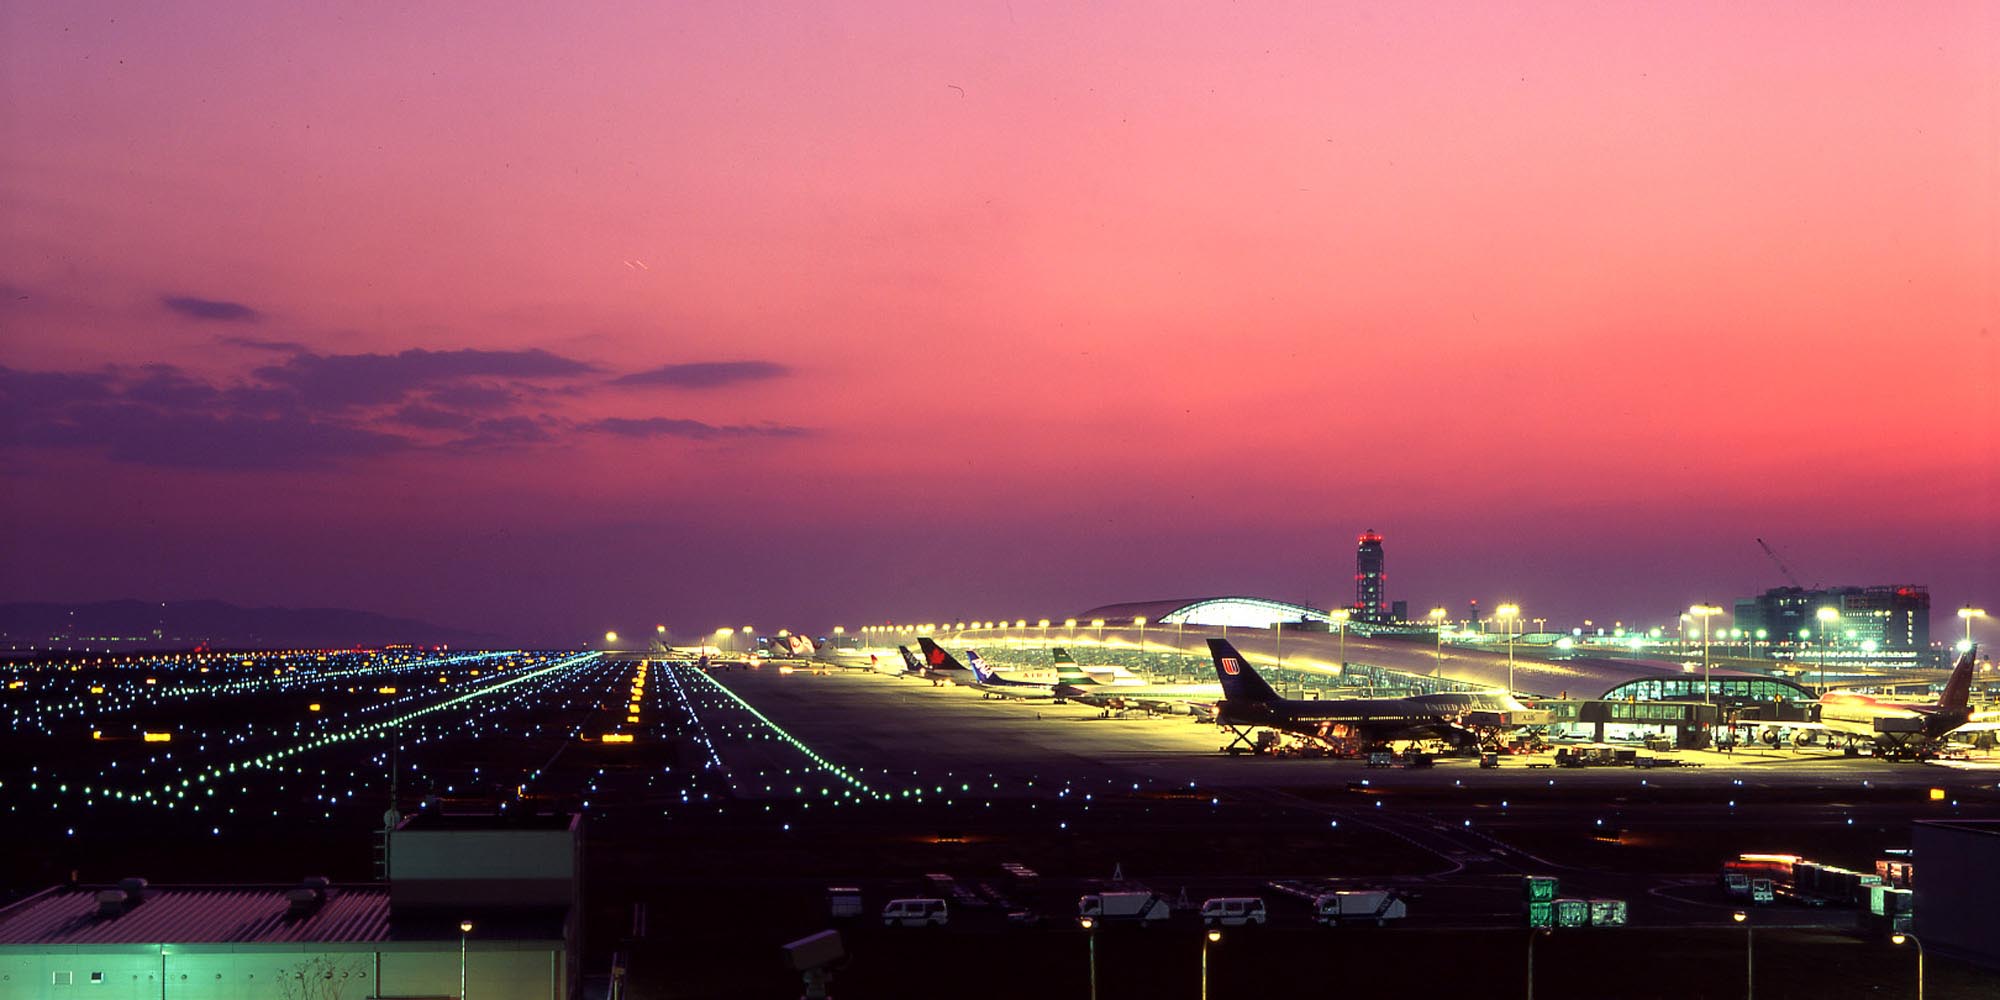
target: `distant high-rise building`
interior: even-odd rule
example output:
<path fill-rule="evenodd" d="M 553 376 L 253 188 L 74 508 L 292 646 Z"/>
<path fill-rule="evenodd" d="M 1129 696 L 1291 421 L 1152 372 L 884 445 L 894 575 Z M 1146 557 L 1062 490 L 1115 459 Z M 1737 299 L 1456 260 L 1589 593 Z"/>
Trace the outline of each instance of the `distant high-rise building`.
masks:
<path fill-rule="evenodd" d="M 1385 596 L 1384 558 L 1381 535 L 1371 529 L 1358 536 L 1356 583 L 1356 599 L 1351 611 L 1356 619 L 1371 622 L 1387 621 L 1389 609 Z"/>
<path fill-rule="evenodd" d="M 1408 602 L 1403 600 L 1390 602 L 1390 619 L 1395 622 L 1408 622 Z"/>
<path fill-rule="evenodd" d="M 1881 650 L 1927 650 L 1930 642 L 1930 599 L 1925 585 L 1885 585 L 1881 586 L 1808 589 L 1797 587 L 1773 588 L 1760 595 L 1735 601 L 1735 626 L 1773 642 L 1799 641 L 1801 631 L 1813 637 L 1810 641 L 1818 642 L 1830 639 L 1836 645 L 1873 642 Z M 1834 634 L 1829 637 L 1820 635 L 1825 627 L 1817 618 L 1820 608 L 1830 608 L 1838 617 L 1831 622 Z"/>

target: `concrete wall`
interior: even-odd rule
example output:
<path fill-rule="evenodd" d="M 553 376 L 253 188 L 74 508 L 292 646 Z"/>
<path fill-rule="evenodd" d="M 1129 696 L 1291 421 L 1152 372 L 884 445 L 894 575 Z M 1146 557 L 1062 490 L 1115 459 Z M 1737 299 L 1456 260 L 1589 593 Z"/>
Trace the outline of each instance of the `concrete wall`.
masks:
<path fill-rule="evenodd" d="M 372 997 L 456 997 L 459 992 L 459 950 L 455 942 L 341 946 L 328 950 L 303 950 L 297 946 L 209 945 L 157 946 L 116 946 L 0 947 L 0 998 L 7 1000 L 365 1000 Z M 478 1000 L 567 1000 L 561 945 L 547 942 L 485 942 L 467 950 L 467 995 Z M 102 974 L 102 982 L 92 982 L 92 973 Z"/>
<path fill-rule="evenodd" d="M 571 831 L 515 830 L 472 831 L 458 830 L 399 830 L 392 832 L 389 875 L 393 906 L 573 905 L 576 891 L 577 843 Z"/>

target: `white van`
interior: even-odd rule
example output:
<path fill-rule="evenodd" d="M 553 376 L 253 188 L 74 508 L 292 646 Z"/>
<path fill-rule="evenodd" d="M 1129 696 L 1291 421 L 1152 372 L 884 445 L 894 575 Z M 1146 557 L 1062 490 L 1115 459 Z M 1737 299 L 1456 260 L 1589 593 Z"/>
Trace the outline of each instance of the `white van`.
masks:
<path fill-rule="evenodd" d="M 949 919 L 945 900 L 934 898 L 908 898 L 891 900 L 882 911 L 884 927 L 944 926 Z"/>
<path fill-rule="evenodd" d="M 1206 899 L 1199 910 L 1201 918 L 1205 926 L 1226 926 L 1263 925 L 1268 917 L 1264 901 L 1256 897 L 1221 897 Z"/>

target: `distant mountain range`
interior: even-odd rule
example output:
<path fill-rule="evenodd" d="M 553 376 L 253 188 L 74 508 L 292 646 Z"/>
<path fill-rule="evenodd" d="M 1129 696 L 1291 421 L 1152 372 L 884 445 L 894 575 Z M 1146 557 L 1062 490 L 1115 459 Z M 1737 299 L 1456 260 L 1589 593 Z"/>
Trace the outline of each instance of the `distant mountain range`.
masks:
<path fill-rule="evenodd" d="M 245 608 L 219 601 L 146 602 L 135 599 L 79 604 L 28 602 L 0 604 L 0 648 L 81 649 L 122 651 L 146 649 L 188 649 L 202 644 L 215 649 L 325 648 L 376 647 L 392 644 L 439 645 L 469 649 L 514 648 L 504 637 L 349 609 Z"/>

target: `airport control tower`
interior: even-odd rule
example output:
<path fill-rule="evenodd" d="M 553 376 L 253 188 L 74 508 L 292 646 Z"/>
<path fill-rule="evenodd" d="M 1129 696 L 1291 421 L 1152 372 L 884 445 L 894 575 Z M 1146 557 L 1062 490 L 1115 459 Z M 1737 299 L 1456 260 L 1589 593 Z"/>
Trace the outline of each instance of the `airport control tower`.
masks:
<path fill-rule="evenodd" d="M 1389 607 L 1385 597 L 1385 580 L 1382 536 L 1371 529 L 1358 536 L 1355 602 L 1351 610 L 1355 619 L 1371 622 L 1387 621 Z"/>

